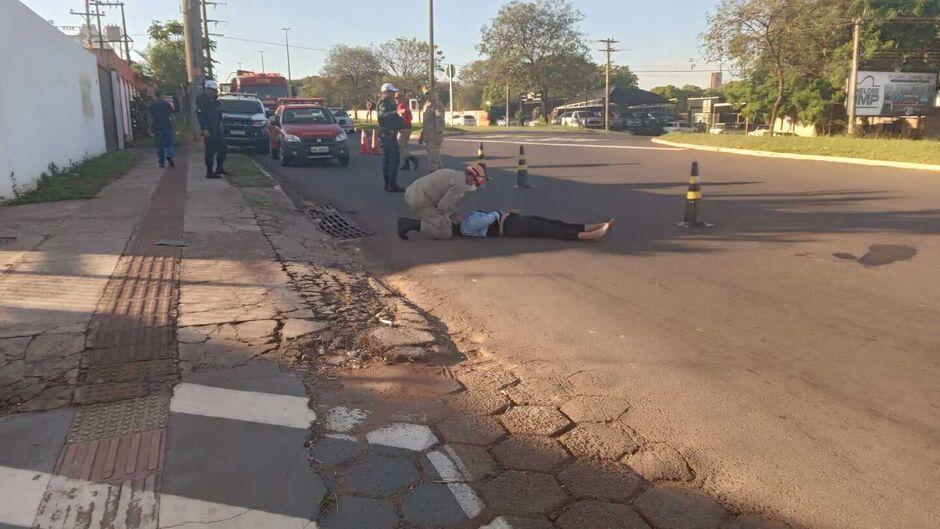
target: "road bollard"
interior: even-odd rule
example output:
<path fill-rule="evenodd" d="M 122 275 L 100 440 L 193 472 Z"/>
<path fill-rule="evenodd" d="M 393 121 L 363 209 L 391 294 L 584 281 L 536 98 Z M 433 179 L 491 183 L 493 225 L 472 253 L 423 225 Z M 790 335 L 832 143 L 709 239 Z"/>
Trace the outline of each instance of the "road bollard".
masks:
<path fill-rule="evenodd" d="M 525 146 L 521 145 L 519 147 L 519 157 L 517 173 L 517 183 L 515 187 L 519 189 L 531 189 L 532 187 L 528 175 L 526 157 L 524 147 Z"/>
<path fill-rule="evenodd" d="M 377 135 L 377 129 L 372 129 L 371 148 L 370 155 L 380 155 L 381 153 L 378 142 Z"/>
<path fill-rule="evenodd" d="M 699 204 L 702 198 L 701 187 L 699 180 L 699 174 L 698 161 L 692 162 L 684 216 L 684 221 L 674 223 L 678 226 L 684 228 L 707 228 L 715 225 L 700 219 Z"/>
<path fill-rule="evenodd" d="M 478 150 L 478 163 L 485 171 L 487 166 L 486 165 L 486 159 L 484 150 L 484 146 L 482 142 L 480 142 Z"/>

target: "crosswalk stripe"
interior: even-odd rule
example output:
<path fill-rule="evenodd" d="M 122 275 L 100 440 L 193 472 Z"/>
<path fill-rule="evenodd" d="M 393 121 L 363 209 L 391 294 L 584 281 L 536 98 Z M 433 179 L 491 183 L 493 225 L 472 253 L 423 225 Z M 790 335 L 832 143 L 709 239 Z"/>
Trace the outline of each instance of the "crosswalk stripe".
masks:
<path fill-rule="evenodd" d="M 51 477 L 50 474 L 34 471 L 0 466 L 0 524 L 6 524 L 23 527 L 32 527 L 39 506 Z"/>
<path fill-rule="evenodd" d="M 186 383 L 182 383 L 175 388 L 170 404 L 170 412 L 213 417 L 303 429 L 307 429 L 316 418 L 315 412 L 308 407 L 308 398 L 302 397 L 236 390 Z"/>

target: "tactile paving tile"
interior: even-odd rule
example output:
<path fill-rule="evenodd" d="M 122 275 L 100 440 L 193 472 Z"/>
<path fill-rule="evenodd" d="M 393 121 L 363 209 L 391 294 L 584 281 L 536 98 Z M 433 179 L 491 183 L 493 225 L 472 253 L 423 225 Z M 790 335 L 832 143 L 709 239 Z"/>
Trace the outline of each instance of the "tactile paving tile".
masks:
<path fill-rule="evenodd" d="M 168 427 L 170 394 L 160 394 L 147 397 L 79 407 L 70 427 L 67 439 L 70 443 L 121 436 L 127 434 L 159 429 Z"/>
<path fill-rule="evenodd" d="M 103 482 L 141 477 L 158 472 L 162 469 L 166 436 L 166 429 L 161 429 L 127 434 L 121 436 L 66 444 L 58 460 L 55 470 L 55 474 L 74 479 L 96 482 Z"/>
<path fill-rule="evenodd" d="M 142 382 L 154 380 L 159 381 L 166 381 L 168 377 L 175 378 L 177 373 L 172 357 L 154 360 L 149 360 L 115 364 L 109 363 L 96 364 L 80 370 L 79 377 L 79 384 L 100 384 L 112 382 L 133 382 L 138 381 Z"/>
<path fill-rule="evenodd" d="M 130 346 L 134 346 L 143 351 L 149 348 L 162 350 L 167 348 L 175 342 L 175 327 L 169 326 L 162 327 L 149 327 L 99 332 L 93 333 L 86 346 L 92 349 L 110 349 Z M 86 360 L 88 353 L 86 350 Z"/>
<path fill-rule="evenodd" d="M 75 390 L 73 401 L 82 405 L 112 402 L 128 399 L 133 399 L 162 394 L 169 394 L 176 381 L 175 374 L 161 381 L 131 382 L 96 384 L 78 386 Z"/>

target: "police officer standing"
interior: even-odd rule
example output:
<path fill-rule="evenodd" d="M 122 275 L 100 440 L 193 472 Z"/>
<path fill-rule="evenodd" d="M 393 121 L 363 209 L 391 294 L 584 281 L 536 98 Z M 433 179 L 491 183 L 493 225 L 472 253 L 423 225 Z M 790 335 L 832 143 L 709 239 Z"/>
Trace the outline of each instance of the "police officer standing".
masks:
<path fill-rule="evenodd" d="M 219 178 L 223 175 L 228 173 L 224 170 L 223 165 L 226 157 L 227 149 L 223 132 L 221 103 L 218 99 L 218 82 L 214 80 L 207 80 L 205 84 L 205 92 L 196 98 L 197 116 L 204 141 L 205 152 L 206 178 Z"/>
<path fill-rule="evenodd" d="M 385 183 L 385 191 L 390 192 L 401 193 L 405 190 L 398 185 L 397 180 L 400 158 L 400 153 L 397 138 L 398 131 L 402 128 L 402 119 L 398 112 L 397 105 L 393 95 L 399 90 L 390 83 L 386 83 L 381 86 L 383 97 L 378 104 L 377 119 L 380 130 L 380 141 L 383 152 L 383 176 Z"/>

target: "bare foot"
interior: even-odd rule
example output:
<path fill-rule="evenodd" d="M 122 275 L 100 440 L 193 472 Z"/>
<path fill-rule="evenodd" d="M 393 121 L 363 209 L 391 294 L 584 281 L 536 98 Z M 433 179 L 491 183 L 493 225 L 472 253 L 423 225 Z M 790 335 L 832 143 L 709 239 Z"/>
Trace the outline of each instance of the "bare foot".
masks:
<path fill-rule="evenodd" d="M 609 227 L 614 221 L 613 218 L 604 223 L 589 224 L 585 225 L 585 232 L 589 232 L 594 231 L 601 228 L 605 226 Z"/>
<path fill-rule="evenodd" d="M 578 238 L 581 240 L 596 240 L 600 239 L 605 236 L 610 227 L 610 223 L 604 223 L 600 228 L 593 230 L 579 233 Z"/>

